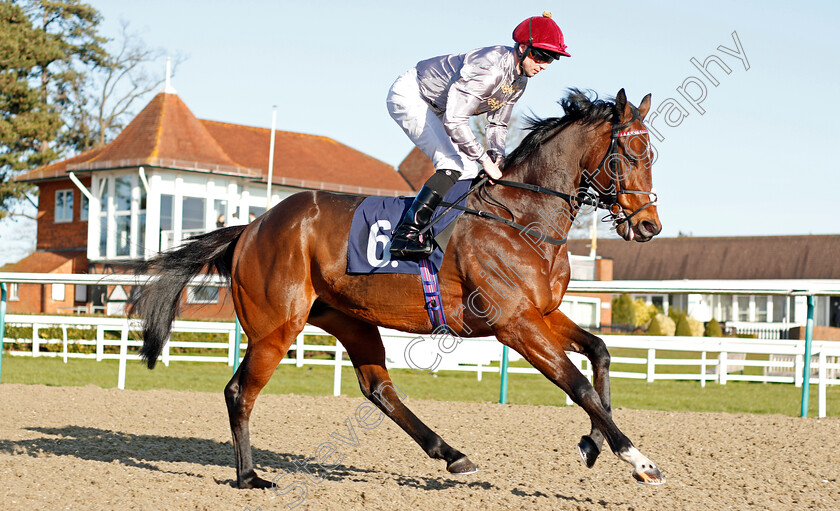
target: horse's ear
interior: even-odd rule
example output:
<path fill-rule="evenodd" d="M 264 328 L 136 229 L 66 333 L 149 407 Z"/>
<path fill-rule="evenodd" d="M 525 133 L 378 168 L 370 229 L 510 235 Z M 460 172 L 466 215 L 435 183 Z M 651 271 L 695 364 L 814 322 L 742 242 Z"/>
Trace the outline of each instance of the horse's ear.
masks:
<path fill-rule="evenodd" d="M 651 104 L 651 95 L 649 92 L 643 99 L 638 108 L 640 115 L 641 119 L 643 120 L 649 111 Z"/>
<path fill-rule="evenodd" d="M 627 102 L 626 93 L 623 87 L 616 96 L 615 100 L 615 104 L 617 109 L 619 113 L 622 113 L 625 109 Z"/>

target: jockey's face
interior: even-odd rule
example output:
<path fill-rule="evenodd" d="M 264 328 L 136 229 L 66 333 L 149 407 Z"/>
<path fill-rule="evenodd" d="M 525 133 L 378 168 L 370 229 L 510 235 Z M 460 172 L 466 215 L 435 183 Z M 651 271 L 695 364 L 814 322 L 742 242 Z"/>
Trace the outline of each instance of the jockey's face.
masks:
<path fill-rule="evenodd" d="M 530 78 L 534 76 L 549 66 L 549 62 L 538 61 L 534 59 L 533 55 L 529 52 L 520 65 L 520 72 Z M 527 45 L 520 45 L 520 51 L 527 51 Z"/>

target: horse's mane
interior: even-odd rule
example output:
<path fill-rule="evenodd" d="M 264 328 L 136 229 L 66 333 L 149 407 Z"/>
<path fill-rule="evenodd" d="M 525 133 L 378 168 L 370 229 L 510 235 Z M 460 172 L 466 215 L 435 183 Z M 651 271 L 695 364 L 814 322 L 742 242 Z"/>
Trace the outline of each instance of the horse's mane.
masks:
<path fill-rule="evenodd" d="M 567 97 L 558 102 L 562 107 L 565 114 L 561 117 L 542 118 L 534 117 L 526 117 L 524 129 L 530 132 L 519 145 L 505 160 L 505 167 L 520 164 L 538 149 L 546 141 L 561 131 L 574 123 L 581 123 L 585 125 L 593 125 L 605 121 L 612 121 L 615 114 L 615 105 L 613 101 L 598 99 L 597 93 L 590 91 L 585 92 L 575 88 L 570 88 Z"/>

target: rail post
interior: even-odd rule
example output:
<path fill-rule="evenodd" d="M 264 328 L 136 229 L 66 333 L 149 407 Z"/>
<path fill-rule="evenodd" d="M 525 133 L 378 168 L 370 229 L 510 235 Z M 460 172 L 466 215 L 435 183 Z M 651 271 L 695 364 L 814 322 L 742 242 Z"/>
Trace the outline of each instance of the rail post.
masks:
<path fill-rule="evenodd" d="M 808 417 L 810 381 L 810 373 L 811 351 L 813 334 L 814 318 L 814 296 L 810 294 L 807 298 L 807 317 L 805 343 L 805 351 L 803 365 L 803 376 L 801 406 L 801 417 Z"/>
<path fill-rule="evenodd" d="M 234 375 L 239 367 L 240 362 L 241 340 L 241 325 L 238 319 L 238 316 L 235 316 L 234 343 L 233 371 Z"/>
<path fill-rule="evenodd" d="M 340 341 L 336 340 L 335 363 L 334 371 L 333 394 L 335 396 L 340 396 L 341 392 L 341 380 L 343 357 L 343 346 Z"/>
<path fill-rule="evenodd" d="M 508 377 L 508 364 L 509 350 L 508 346 L 503 346 L 502 353 L 502 357 L 500 371 L 501 376 L 500 389 L 500 396 L 499 400 L 500 404 L 506 404 L 507 397 Z"/>
<path fill-rule="evenodd" d="M 818 367 L 818 376 L 819 380 L 818 385 L 818 417 L 821 418 L 826 417 L 827 410 L 826 409 L 826 387 L 827 369 L 826 371 L 827 358 L 824 350 L 821 350 L 818 355 L 819 366 Z"/>
<path fill-rule="evenodd" d="M 7 296 L 6 285 L 5 283 L 0 283 L 0 383 L 2 380 L 2 359 L 4 346 L 5 330 L 5 320 Z"/>

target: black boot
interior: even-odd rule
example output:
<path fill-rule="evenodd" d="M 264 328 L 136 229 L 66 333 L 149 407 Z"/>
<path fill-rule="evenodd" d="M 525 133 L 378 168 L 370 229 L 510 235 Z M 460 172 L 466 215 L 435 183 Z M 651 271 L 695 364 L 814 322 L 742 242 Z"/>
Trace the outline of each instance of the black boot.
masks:
<path fill-rule="evenodd" d="M 421 242 L 419 231 L 431 221 L 435 209 L 442 199 L 442 195 L 428 186 L 424 186 L 418 193 L 405 215 L 401 223 L 393 232 L 390 248 L 391 256 L 403 258 L 418 259 L 429 257 L 434 249 L 433 240 L 430 232 L 426 232 Z"/>

